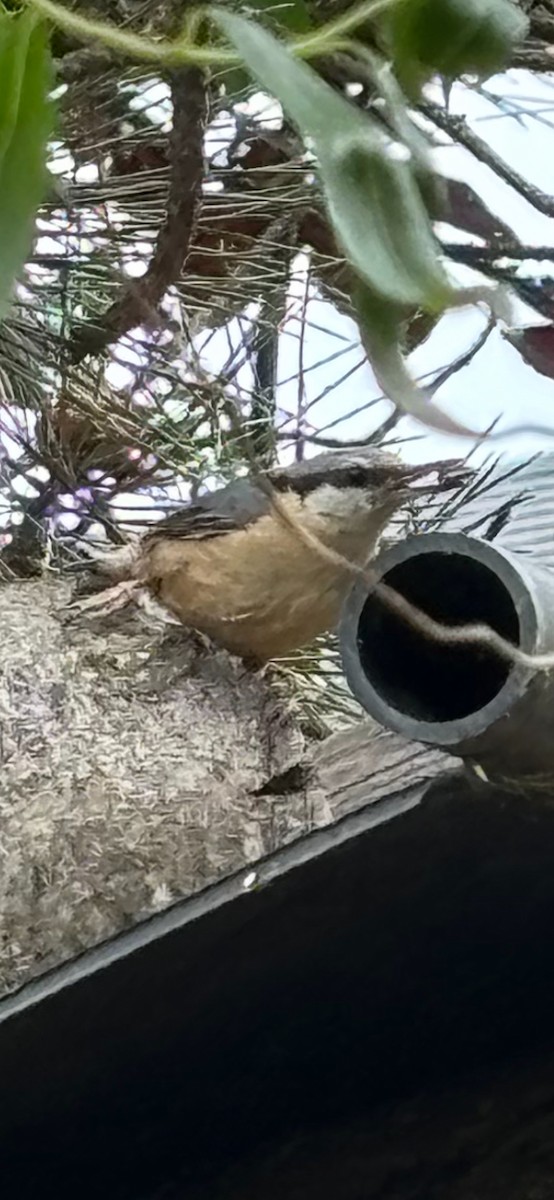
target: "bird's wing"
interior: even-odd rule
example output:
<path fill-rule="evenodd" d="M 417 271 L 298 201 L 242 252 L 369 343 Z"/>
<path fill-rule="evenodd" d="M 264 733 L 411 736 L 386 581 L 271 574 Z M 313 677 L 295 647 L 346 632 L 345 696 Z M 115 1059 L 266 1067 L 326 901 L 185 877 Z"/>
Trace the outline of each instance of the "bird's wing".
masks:
<path fill-rule="evenodd" d="M 269 502 L 267 496 L 247 479 L 239 479 L 225 487 L 164 517 L 144 537 L 145 542 L 164 538 L 189 539 L 202 539 L 220 536 L 226 533 L 242 529 L 269 511 Z"/>
<path fill-rule="evenodd" d="M 144 541 L 156 540 L 160 538 L 201 539 L 218 536 L 244 526 L 232 518 L 215 511 L 209 512 L 196 505 L 192 505 L 176 511 L 157 522 L 152 530 L 145 534 Z"/>

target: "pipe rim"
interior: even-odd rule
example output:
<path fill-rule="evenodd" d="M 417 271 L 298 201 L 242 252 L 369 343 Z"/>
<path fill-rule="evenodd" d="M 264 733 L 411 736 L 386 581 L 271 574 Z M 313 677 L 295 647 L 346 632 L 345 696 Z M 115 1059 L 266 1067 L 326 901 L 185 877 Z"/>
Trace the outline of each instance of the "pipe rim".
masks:
<path fill-rule="evenodd" d="M 338 631 L 342 666 L 350 690 L 367 713 L 380 724 L 413 740 L 448 747 L 476 737 L 505 715 L 525 691 L 534 673 L 532 669 L 519 664 L 513 666 L 501 688 L 487 704 L 467 716 L 446 721 L 427 721 L 412 717 L 393 707 L 370 682 L 360 662 L 357 636 L 360 618 L 366 602 L 374 589 L 359 579 L 353 587 L 342 608 Z M 477 561 L 494 572 L 511 597 L 520 625 L 520 648 L 527 653 L 536 652 L 539 629 L 538 613 L 531 593 L 525 581 L 525 562 L 516 568 L 514 556 L 500 547 L 462 533 L 436 533 L 412 535 L 381 552 L 370 565 L 379 581 L 394 567 L 411 559 L 433 553 L 451 553 Z"/>

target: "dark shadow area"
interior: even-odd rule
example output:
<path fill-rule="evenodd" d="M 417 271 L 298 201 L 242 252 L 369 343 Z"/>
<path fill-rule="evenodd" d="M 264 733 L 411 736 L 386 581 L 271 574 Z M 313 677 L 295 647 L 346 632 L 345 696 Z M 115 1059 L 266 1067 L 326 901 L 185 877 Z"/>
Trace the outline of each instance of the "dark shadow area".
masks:
<path fill-rule="evenodd" d="M 362 666 L 376 691 L 392 708 L 421 721 L 447 721 L 466 717 L 482 708 L 499 693 L 509 675 L 509 665 L 484 648 L 461 645 L 449 647 L 425 638 L 398 616 L 387 609 L 377 597 L 370 595 L 361 614 L 358 629 L 358 642 Z M 511 595 L 494 573 L 479 562 L 460 554 L 433 552 L 413 557 L 390 570 L 384 581 L 426 613 L 446 625 L 467 624 L 475 621 L 484 622 L 514 644 L 519 642 L 519 622 Z"/>
<path fill-rule="evenodd" d="M 434 1100 L 444 1088 L 455 1094 L 471 1073 L 494 1073 L 554 1051 L 554 871 L 554 809 L 536 808 L 527 800 L 474 790 L 457 776 L 436 785 L 420 806 L 282 874 L 272 884 L 187 922 L 184 904 L 182 927 L 0 1024 L 0 1178 L 9 1196 L 123 1200 L 259 1195 L 343 1200 L 430 1197 L 433 1158 L 456 1134 L 456 1108 Z M 395 1112 L 408 1112 L 425 1096 L 426 1136 L 403 1132 Z M 302 1173 L 271 1190 L 268 1176 L 281 1170 L 292 1146 L 304 1155 Z M 241 1170 L 266 1154 L 265 1184 L 241 1181 Z M 391 1148 L 385 1170 L 374 1174 L 375 1155 Z M 220 1190 L 229 1174 L 238 1181 L 236 1192 Z M 425 1172 L 413 1145 L 427 1145 Z M 453 1151 L 454 1169 L 466 1159 Z M 406 1137 L 413 1149 L 402 1158 Z"/>

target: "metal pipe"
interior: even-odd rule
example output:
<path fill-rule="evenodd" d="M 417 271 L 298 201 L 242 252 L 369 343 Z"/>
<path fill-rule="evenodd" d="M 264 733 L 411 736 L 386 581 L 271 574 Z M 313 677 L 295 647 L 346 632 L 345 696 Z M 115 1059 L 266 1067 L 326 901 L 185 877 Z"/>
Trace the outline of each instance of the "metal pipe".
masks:
<path fill-rule="evenodd" d="M 488 778 L 516 780 L 554 778 L 554 672 L 538 672 L 520 664 L 510 664 L 486 647 L 442 644 L 420 633 L 384 606 L 371 587 L 362 581 L 355 585 L 343 608 L 339 633 L 343 667 L 350 689 L 366 711 L 384 726 L 417 741 L 432 744 L 479 766 Z M 376 575 L 425 612 L 445 624 L 484 622 L 527 653 L 554 651 L 554 571 L 534 563 L 531 557 L 506 551 L 499 546 L 459 533 L 433 533 L 413 536 L 381 553 L 372 565 Z"/>

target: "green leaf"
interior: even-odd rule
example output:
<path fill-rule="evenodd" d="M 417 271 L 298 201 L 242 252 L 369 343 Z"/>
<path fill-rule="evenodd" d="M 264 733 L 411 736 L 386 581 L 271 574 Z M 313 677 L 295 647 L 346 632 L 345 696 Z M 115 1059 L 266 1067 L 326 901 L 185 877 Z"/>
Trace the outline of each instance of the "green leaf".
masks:
<path fill-rule="evenodd" d="M 451 300 L 452 292 L 438 254 L 438 247 L 419 189 L 413 155 L 403 143 L 396 143 L 367 115 L 359 112 L 304 63 L 295 59 L 283 44 L 259 26 L 225 10 L 213 9 L 210 13 L 264 89 L 274 94 L 302 134 L 310 137 L 318 163 L 323 190 L 336 234 L 351 264 L 368 286 L 392 303 L 439 311 Z"/>
<path fill-rule="evenodd" d="M 339 141 L 320 148 L 320 162 L 329 213 L 347 258 L 362 279 L 391 303 L 419 305 L 429 311 L 441 311 L 452 298 L 452 290 L 439 260 L 437 245 L 411 164 L 401 157 L 404 147 L 367 138 L 365 129 L 355 129 Z"/>
<path fill-rule="evenodd" d="M 23 266 L 31 244 L 36 211 L 44 194 L 46 179 L 46 146 L 53 127 L 53 107 L 47 97 L 53 79 L 46 28 L 29 9 L 14 16 L 0 9 L 0 164 L 0 320 L 10 307 L 14 282 Z"/>
<path fill-rule="evenodd" d="M 439 219 L 446 201 L 446 186 L 443 178 L 434 170 L 431 159 L 429 142 L 417 128 L 408 112 L 405 96 L 398 84 L 391 64 L 385 61 L 366 46 L 357 44 L 357 59 L 369 74 L 372 84 L 376 87 L 384 105 L 384 113 L 391 128 L 401 143 L 405 145 L 412 155 L 415 176 L 427 210 L 435 219 Z"/>
<path fill-rule="evenodd" d="M 361 339 L 378 381 L 384 392 L 403 413 L 412 417 L 427 427 L 445 433 L 478 438 L 477 432 L 456 422 L 434 404 L 424 389 L 420 388 L 409 373 L 400 348 L 399 333 L 405 313 L 395 306 L 384 304 L 382 298 L 362 284 L 357 287 L 353 297 L 358 316 Z"/>
<path fill-rule="evenodd" d="M 512 0 L 398 0 L 382 15 L 380 23 L 400 80 L 412 94 L 417 93 L 423 82 L 436 72 L 451 80 L 469 72 L 485 78 L 505 68 L 518 44 L 524 39 L 528 29 L 528 20 Z"/>
<path fill-rule="evenodd" d="M 275 26 L 280 26 L 291 33 L 297 35 L 309 33 L 313 26 L 307 7 L 302 0 L 285 0 L 281 3 L 277 0 L 252 0 L 252 3 L 243 5 L 241 11 L 244 16 L 262 16 L 266 15 Z M 225 85 L 226 95 L 231 96 L 243 92 L 253 83 L 251 74 L 240 67 L 232 67 L 222 72 L 218 72 L 217 78 Z"/>
<path fill-rule="evenodd" d="M 209 9 L 209 14 L 238 52 L 250 72 L 263 89 L 275 96 L 281 103 L 295 123 L 307 133 L 323 139 L 327 130 L 328 111 L 327 106 L 330 96 L 339 106 L 334 110 L 334 119 L 342 117 L 341 127 L 343 131 L 349 126 L 351 114 L 356 112 L 347 102 L 339 96 L 312 70 L 304 63 L 295 59 L 283 43 L 258 24 L 220 8 Z"/>

